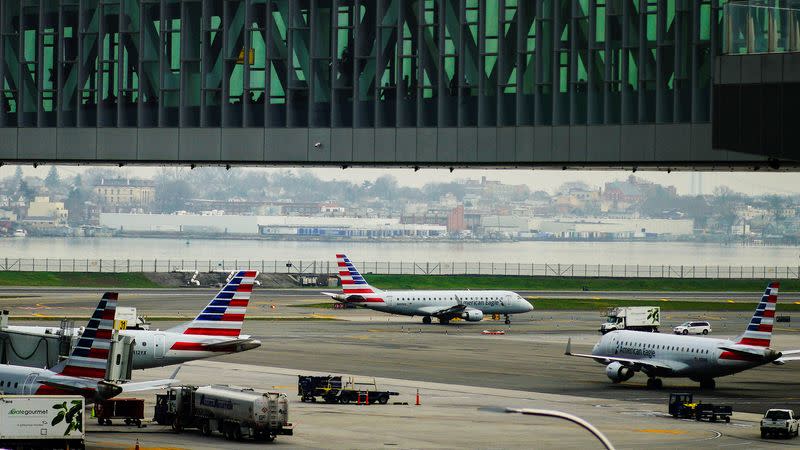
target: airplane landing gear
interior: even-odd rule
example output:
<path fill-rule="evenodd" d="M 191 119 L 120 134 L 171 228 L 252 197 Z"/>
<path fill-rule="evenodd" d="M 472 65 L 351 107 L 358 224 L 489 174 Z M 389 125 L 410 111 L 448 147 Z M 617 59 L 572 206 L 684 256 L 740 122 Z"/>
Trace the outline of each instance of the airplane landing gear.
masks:
<path fill-rule="evenodd" d="M 432 320 L 430 316 L 423 316 L 422 320 L 423 324 L 431 324 Z"/>
<path fill-rule="evenodd" d="M 445 318 L 439 318 L 439 323 L 443 325 L 448 325 L 450 320 Z"/>
<path fill-rule="evenodd" d="M 707 378 L 709 379 L 704 379 L 700 380 L 700 388 L 706 390 L 711 390 L 715 389 L 715 380 L 712 378 Z"/>
<path fill-rule="evenodd" d="M 505 317 L 505 324 L 508 325 L 511 323 L 510 318 L 508 314 L 506 314 Z"/>
<path fill-rule="evenodd" d="M 653 377 L 647 379 L 647 388 L 650 389 L 660 389 L 663 387 L 663 383 L 661 379 Z"/>

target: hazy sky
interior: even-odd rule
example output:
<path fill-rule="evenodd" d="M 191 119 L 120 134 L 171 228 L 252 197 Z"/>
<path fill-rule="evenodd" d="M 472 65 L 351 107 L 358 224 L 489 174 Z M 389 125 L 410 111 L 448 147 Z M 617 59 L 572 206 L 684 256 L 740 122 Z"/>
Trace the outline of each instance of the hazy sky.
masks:
<path fill-rule="evenodd" d="M 396 177 L 400 184 L 418 187 L 430 182 L 445 182 L 468 178 L 479 178 L 483 176 L 509 184 L 527 184 L 531 189 L 552 192 L 565 182 L 581 180 L 593 186 L 602 186 L 605 182 L 627 178 L 631 171 L 593 171 L 466 169 L 457 169 L 451 174 L 448 169 L 421 169 L 415 173 L 412 169 L 372 169 L 350 168 L 345 170 L 338 168 L 320 168 L 298 169 L 276 168 L 234 168 L 230 170 L 253 170 L 271 173 L 287 170 L 308 170 L 324 180 L 342 179 L 359 183 L 365 180 L 372 180 L 384 174 L 390 174 Z M 711 193 L 716 186 L 725 185 L 737 191 L 752 194 L 800 194 L 800 176 L 796 173 L 761 172 L 702 172 L 703 193 Z M 637 171 L 636 176 L 665 185 L 674 185 L 680 194 L 691 194 L 691 181 L 693 172 L 659 172 Z M 121 176 L 152 177 L 160 167 L 148 167 L 126 166 L 121 168 L 114 166 L 101 166 L 109 171 L 117 173 Z M 23 167 L 25 175 L 34 175 L 44 178 L 49 170 L 50 166 L 42 165 L 35 169 L 28 165 Z M 57 166 L 62 176 L 68 177 L 81 172 L 90 166 Z M 0 168 L 0 177 L 12 176 L 17 166 L 6 165 Z"/>

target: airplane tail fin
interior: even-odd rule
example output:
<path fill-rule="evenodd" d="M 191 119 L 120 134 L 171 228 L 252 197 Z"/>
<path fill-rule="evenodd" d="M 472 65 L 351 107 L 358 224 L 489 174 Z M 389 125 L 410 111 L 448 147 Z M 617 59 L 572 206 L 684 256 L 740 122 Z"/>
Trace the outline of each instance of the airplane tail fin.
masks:
<path fill-rule="evenodd" d="M 771 282 L 767 287 L 755 312 L 746 330 L 736 341 L 737 344 L 764 347 L 769 347 L 771 340 L 775 313 L 779 288 L 779 282 Z"/>
<path fill-rule="evenodd" d="M 106 292 L 103 296 L 92 316 L 82 333 L 77 344 L 68 358 L 54 367 L 52 371 L 61 375 L 99 379 L 104 379 L 106 375 L 107 362 L 110 348 L 118 297 L 118 293 Z"/>
<path fill-rule="evenodd" d="M 215 336 L 239 337 L 255 280 L 258 275 L 258 271 L 237 271 L 227 283 L 202 311 L 198 314 L 194 320 L 172 328 L 167 331 L 185 334 Z"/>
<path fill-rule="evenodd" d="M 336 254 L 339 274 L 342 285 L 342 293 L 344 296 L 369 294 L 380 293 L 380 290 L 371 286 L 362 276 L 348 257 L 344 254 Z"/>

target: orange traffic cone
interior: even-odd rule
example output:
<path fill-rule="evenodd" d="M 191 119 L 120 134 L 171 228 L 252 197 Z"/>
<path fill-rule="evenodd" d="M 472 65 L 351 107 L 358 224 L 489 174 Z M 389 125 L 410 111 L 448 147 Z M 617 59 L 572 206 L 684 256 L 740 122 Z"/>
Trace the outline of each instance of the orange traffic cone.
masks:
<path fill-rule="evenodd" d="M 416 400 L 415 405 L 417 406 L 421 405 L 420 400 L 419 389 L 417 389 L 416 394 Z"/>
<path fill-rule="evenodd" d="M 140 450 L 140 447 L 139 442 L 137 437 L 134 450 Z"/>

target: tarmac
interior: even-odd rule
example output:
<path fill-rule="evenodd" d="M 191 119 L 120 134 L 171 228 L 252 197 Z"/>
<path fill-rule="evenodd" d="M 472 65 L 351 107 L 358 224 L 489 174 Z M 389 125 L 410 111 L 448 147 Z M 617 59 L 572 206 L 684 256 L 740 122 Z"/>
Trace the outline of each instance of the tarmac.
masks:
<path fill-rule="evenodd" d="M 584 431 L 562 420 L 505 413 L 506 407 L 554 409 L 578 415 L 598 427 L 619 448 L 702 446 L 706 448 L 798 445 L 800 440 L 760 440 L 757 420 L 770 407 L 800 408 L 800 396 L 796 392 L 798 367 L 792 363 L 782 366 L 768 365 L 717 380 L 716 391 L 700 391 L 695 383 L 686 379 L 664 379 L 664 390 L 646 390 L 641 373 L 625 383 L 612 384 L 599 363 L 563 355 L 567 339 L 572 338 L 574 351 L 588 351 L 600 336 L 597 330 L 602 319 L 600 311 L 538 311 L 513 317 L 511 326 L 490 320 L 477 323 L 458 322 L 447 326 L 421 324 L 419 318 L 392 316 L 366 310 L 326 310 L 288 305 L 317 303 L 325 300 L 311 294 L 285 290 L 278 293 L 257 291 L 248 312 L 271 320 L 246 320 L 244 332 L 263 341 L 260 349 L 185 364 L 178 377 L 182 383 L 201 384 L 220 382 L 288 393 L 291 400 L 291 419 L 296 427 L 294 436 L 280 436 L 272 445 L 305 448 L 599 448 L 599 443 Z M 297 375 L 314 373 L 376 377 L 379 385 L 402 394 L 392 399 L 409 405 L 334 405 L 301 403 L 296 394 Z M 177 435 L 167 428 L 151 424 L 143 428 L 89 425 L 89 448 L 131 448 L 138 438 L 141 448 L 231 448 L 222 437 L 206 438 L 192 431 Z M 38 314 L 52 316 L 82 314 L 97 303 L 98 291 L 32 291 L 24 293 L 37 298 L 0 298 L 0 306 L 20 315 Z M 151 315 L 193 316 L 208 300 L 211 291 L 149 292 L 122 292 L 119 304 L 130 304 Z M 666 415 L 668 392 L 687 391 L 705 403 L 730 404 L 736 412 L 732 424 L 678 420 Z M 662 333 L 688 319 L 710 319 L 714 328 L 713 337 L 731 337 L 743 331 L 751 312 L 662 312 Z M 800 349 L 800 326 L 789 323 L 776 327 L 773 348 Z M 133 372 L 135 381 L 169 377 L 172 367 Z M 151 417 L 155 393 L 147 393 L 146 417 Z M 486 329 L 503 329 L 505 336 L 487 336 L 480 333 Z M 153 328 L 167 328 L 177 321 L 154 321 Z M 416 390 L 420 390 L 422 405 L 414 406 Z M 246 449 L 258 444 L 243 442 L 235 445 Z M 754 303 L 759 293 L 748 295 Z"/>

